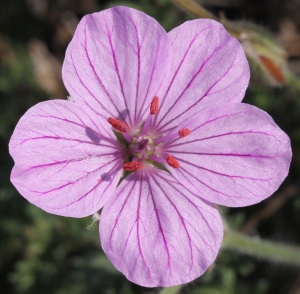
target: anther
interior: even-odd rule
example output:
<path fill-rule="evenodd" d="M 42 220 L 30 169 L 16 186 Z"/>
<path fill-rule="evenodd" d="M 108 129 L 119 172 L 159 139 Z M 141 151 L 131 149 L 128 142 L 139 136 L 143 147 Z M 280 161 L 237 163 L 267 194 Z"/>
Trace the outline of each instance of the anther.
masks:
<path fill-rule="evenodd" d="M 166 159 L 166 160 L 168 164 L 169 165 L 174 168 L 179 168 L 180 166 L 179 162 L 173 157 L 170 155 L 168 155 Z"/>
<path fill-rule="evenodd" d="M 187 128 L 184 128 L 178 131 L 178 133 L 180 138 L 186 137 L 186 136 L 190 135 L 191 131 Z"/>
<path fill-rule="evenodd" d="M 159 103 L 158 98 L 159 97 L 155 96 L 152 101 L 150 107 L 150 114 L 152 115 L 156 115 L 158 111 L 158 101 Z"/>
<path fill-rule="evenodd" d="M 109 123 L 117 130 L 122 133 L 127 133 L 129 130 L 129 128 L 125 123 L 118 120 L 112 117 L 109 117 L 108 120 Z"/>
<path fill-rule="evenodd" d="M 132 161 L 133 162 L 128 162 L 123 165 L 123 169 L 126 171 L 135 171 L 144 167 L 143 163 L 142 162 Z"/>

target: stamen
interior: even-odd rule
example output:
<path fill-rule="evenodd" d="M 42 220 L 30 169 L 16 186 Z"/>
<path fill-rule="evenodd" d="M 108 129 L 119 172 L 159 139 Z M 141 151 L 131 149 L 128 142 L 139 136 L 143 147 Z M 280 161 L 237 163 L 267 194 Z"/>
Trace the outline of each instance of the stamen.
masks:
<path fill-rule="evenodd" d="M 151 120 L 151 115 L 149 114 L 143 126 L 142 131 L 142 135 L 146 135 L 147 132 L 149 128 Z"/>
<path fill-rule="evenodd" d="M 155 96 L 152 101 L 151 103 L 150 110 L 150 114 L 152 115 L 156 115 L 158 111 L 158 101 L 159 103 L 158 98 L 159 97 Z"/>
<path fill-rule="evenodd" d="M 175 140 L 173 139 L 178 139 L 178 135 L 180 139 L 181 138 L 188 136 L 191 132 L 188 128 L 184 128 L 180 130 L 179 129 L 178 133 L 172 133 L 168 135 L 160 137 L 155 139 L 154 142 L 155 145 L 158 144 L 168 141 Z"/>
<path fill-rule="evenodd" d="M 141 134 L 144 135 L 146 134 L 149 128 L 151 121 L 151 115 L 156 115 L 158 111 L 158 98 L 156 95 L 152 100 L 150 107 L 150 113 L 145 121 L 145 122 L 143 126 Z"/>
<path fill-rule="evenodd" d="M 129 152 L 133 155 L 141 151 L 139 150 L 141 149 L 129 149 Z"/>
<path fill-rule="evenodd" d="M 157 138 L 154 140 L 154 144 L 156 145 L 167 141 L 171 141 L 170 140 L 178 138 L 178 133 L 171 133 L 171 134 Z"/>
<path fill-rule="evenodd" d="M 167 163 L 172 167 L 175 168 L 179 168 L 180 166 L 179 162 L 173 157 L 170 155 L 168 155 L 166 159 Z"/>
<path fill-rule="evenodd" d="M 135 171 L 144 167 L 143 163 L 141 162 L 133 161 L 135 162 L 128 162 L 123 165 L 123 169 L 126 171 Z"/>
<path fill-rule="evenodd" d="M 179 131 L 178 133 L 180 138 L 182 138 L 188 136 L 191 132 L 188 128 L 184 128 L 180 130 Z"/>
<path fill-rule="evenodd" d="M 112 117 L 109 117 L 108 120 L 109 123 L 117 130 L 122 133 L 127 133 L 129 131 L 129 127 L 123 122 L 116 119 Z"/>
<path fill-rule="evenodd" d="M 126 133 L 122 133 L 122 134 L 126 141 L 130 144 L 132 141 L 132 137 Z"/>
<path fill-rule="evenodd" d="M 160 157 L 154 156 L 156 155 L 151 154 L 149 157 L 150 160 L 151 158 L 151 160 L 165 164 L 166 161 L 164 161 L 166 160 Z"/>

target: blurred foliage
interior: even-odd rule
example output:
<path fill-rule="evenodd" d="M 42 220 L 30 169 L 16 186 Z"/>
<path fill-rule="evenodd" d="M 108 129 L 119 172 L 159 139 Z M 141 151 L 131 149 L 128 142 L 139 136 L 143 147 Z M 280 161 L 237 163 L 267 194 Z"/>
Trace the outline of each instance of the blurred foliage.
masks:
<path fill-rule="evenodd" d="M 78 20 L 85 14 L 115 5 L 125 5 L 137 8 L 153 16 L 168 30 L 186 21 L 190 17 L 167 0 L 114 1 L 78 0 L 1 0 L 0 7 L 0 194 L 0 292 L 6 294 L 36 294 L 96 293 L 111 294 L 158 293 L 161 289 L 147 289 L 131 283 L 111 265 L 101 249 L 98 229 L 86 230 L 87 226 L 93 221 L 89 218 L 85 219 L 71 219 L 47 214 L 24 200 L 9 182 L 9 175 L 14 162 L 8 154 L 7 145 L 11 134 L 18 120 L 27 109 L 39 102 L 54 97 L 60 98 L 68 96 L 62 84 L 55 64 L 61 65 L 66 47 Z M 266 238 L 289 244 L 300 245 L 300 202 L 298 184 L 300 176 L 300 103 L 299 90 L 291 86 L 273 88 L 254 83 L 247 93 L 244 102 L 258 106 L 270 113 L 276 122 L 291 137 L 294 156 L 289 177 L 282 186 L 278 194 L 257 205 L 239 209 L 220 208 L 230 226 L 238 230 L 244 226 L 250 218 L 256 217 L 260 212 L 268 209 L 274 211 L 249 231 L 252 236 Z M 203 276 L 180 289 L 180 293 L 201 294 L 249 294 L 300 293 L 300 272 L 298 268 L 270 263 L 232 252 L 224 250 L 220 252 L 216 262 Z M 286 189 L 292 185 L 298 187 L 293 194 L 285 197 Z M 277 198 L 283 199 L 280 206 L 272 210 Z"/>

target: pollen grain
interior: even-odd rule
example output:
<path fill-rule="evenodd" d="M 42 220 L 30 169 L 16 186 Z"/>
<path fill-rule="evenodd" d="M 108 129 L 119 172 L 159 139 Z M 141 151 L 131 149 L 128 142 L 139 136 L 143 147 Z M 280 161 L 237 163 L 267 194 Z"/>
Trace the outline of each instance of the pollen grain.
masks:
<path fill-rule="evenodd" d="M 127 133 L 129 131 L 129 127 L 123 122 L 112 117 L 109 117 L 108 120 L 109 123 L 117 130 L 122 133 Z"/>
<path fill-rule="evenodd" d="M 169 166 L 173 167 L 174 168 L 179 168 L 180 166 L 179 162 L 173 157 L 170 155 L 169 154 L 166 158 L 166 160 Z"/>
<path fill-rule="evenodd" d="M 158 111 L 158 107 L 159 109 L 158 105 L 159 101 L 157 96 L 155 96 L 152 101 L 150 107 L 150 114 L 152 115 L 156 115 Z"/>
<path fill-rule="evenodd" d="M 180 138 L 186 137 L 186 136 L 190 135 L 191 131 L 187 128 L 184 128 L 180 130 L 179 131 L 178 133 Z"/>
<path fill-rule="evenodd" d="M 143 163 L 141 162 L 134 161 L 132 162 L 128 162 L 123 165 L 123 169 L 126 171 L 135 171 L 144 167 Z"/>

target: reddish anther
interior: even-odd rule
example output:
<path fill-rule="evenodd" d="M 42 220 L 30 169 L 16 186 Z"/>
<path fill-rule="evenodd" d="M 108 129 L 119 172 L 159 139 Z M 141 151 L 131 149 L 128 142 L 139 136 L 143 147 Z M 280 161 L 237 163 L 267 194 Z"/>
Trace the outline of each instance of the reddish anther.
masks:
<path fill-rule="evenodd" d="M 179 162 L 173 157 L 170 155 L 168 155 L 166 159 L 166 160 L 168 164 L 169 165 L 174 168 L 179 168 L 180 166 Z"/>
<path fill-rule="evenodd" d="M 109 123 L 117 130 L 122 133 L 127 133 L 129 129 L 129 128 L 125 123 L 118 120 L 112 117 L 109 117 L 108 120 Z"/>
<path fill-rule="evenodd" d="M 128 162 L 123 165 L 123 169 L 126 171 L 135 171 L 139 169 L 143 168 L 143 166 L 144 166 L 142 162 L 132 161 L 134 162 Z"/>
<path fill-rule="evenodd" d="M 159 103 L 158 98 L 159 97 L 155 96 L 152 101 L 151 103 L 150 110 L 150 114 L 152 115 L 156 115 L 158 111 L 158 101 Z"/>
<path fill-rule="evenodd" d="M 178 133 L 180 138 L 186 137 L 186 136 L 190 135 L 191 131 L 187 128 L 184 128 L 180 130 L 179 131 Z"/>

